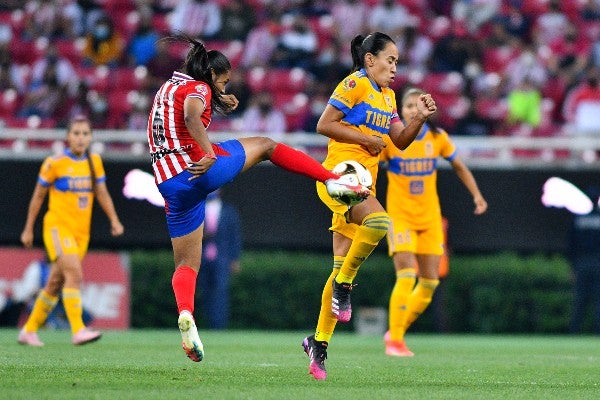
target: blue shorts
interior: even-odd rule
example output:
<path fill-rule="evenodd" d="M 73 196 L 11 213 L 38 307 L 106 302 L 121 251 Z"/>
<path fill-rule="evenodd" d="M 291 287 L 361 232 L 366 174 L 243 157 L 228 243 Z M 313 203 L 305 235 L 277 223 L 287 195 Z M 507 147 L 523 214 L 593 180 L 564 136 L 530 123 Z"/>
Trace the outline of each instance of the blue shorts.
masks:
<path fill-rule="evenodd" d="M 222 150 L 218 155 L 217 160 L 205 174 L 193 180 L 189 180 L 193 175 L 186 170 L 158 185 L 159 190 L 165 200 L 165 207 L 168 230 L 171 238 L 179 237 L 190 233 L 197 229 L 204 222 L 205 214 L 205 202 L 208 195 L 233 180 L 242 171 L 246 158 L 245 150 L 238 140 L 229 140 L 216 145 Z"/>

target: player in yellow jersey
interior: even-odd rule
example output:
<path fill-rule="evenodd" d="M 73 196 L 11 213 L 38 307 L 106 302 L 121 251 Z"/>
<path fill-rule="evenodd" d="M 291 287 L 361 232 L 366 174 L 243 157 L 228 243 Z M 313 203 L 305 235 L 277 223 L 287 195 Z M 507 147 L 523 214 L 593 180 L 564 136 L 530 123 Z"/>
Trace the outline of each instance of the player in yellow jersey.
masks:
<path fill-rule="evenodd" d="M 43 239 L 49 260 L 53 263 L 48 280 L 35 301 L 31 314 L 19 334 L 18 343 L 39 347 L 44 345 L 38 337 L 37 333 L 58 301 L 61 294 L 66 315 L 71 327 L 73 344 L 80 345 L 95 341 L 101 337 L 101 333 L 88 328 L 83 324 L 80 288 L 82 280 L 82 260 L 86 253 L 89 241 L 93 202 L 95 197 L 110 221 L 112 236 L 123 235 L 124 229 L 115 210 L 112 199 L 107 189 L 105 172 L 100 156 L 89 152 L 92 136 L 90 121 L 83 117 L 79 117 L 70 122 L 67 133 L 67 148 L 62 155 L 48 157 L 42 164 L 36 185 L 30 202 L 24 229 L 21 235 L 21 241 L 25 247 L 31 247 L 33 243 L 33 232 L 34 224 L 47 194 L 49 198 L 47 211 L 43 221 Z"/>
<path fill-rule="evenodd" d="M 389 303 L 389 330 L 385 337 L 386 354 L 394 356 L 411 356 L 414 354 L 405 346 L 404 335 L 409 327 L 427 307 L 439 282 L 439 264 L 444 251 L 443 223 L 437 189 L 437 166 L 438 156 L 447 159 L 462 182 L 472 195 L 475 207 L 474 214 L 479 215 L 486 211 L 487 205 L 470 170 L 457 155 L 456 148 L 446 132 L 428 121 L 412 143 L 402 151 L 392 146 L 388 146 L 381 152 L 381 160 L 387 163 L 388 186 L 387 190 L 386 209 L 392 220 L 390 231 L 387 238 L 389 253 L 393 260 L 396 271 L 396 281 Z M 406 91 L 401 100 L 401 119 L 406 122 L 418 117 L 418 100 L 424 93 L 421 89 L 411 88 Z M 418 281 L 416 271 L 417 264 L 419 272 Z"/>
<path fill-rule="evenodd" d="M 389 136 L 393 145 L 403 149 L 409 145 L 418 133 L 428 116 L 437 110 L 431 95 L 419 96 L 416 115 L 406 127 L 400 120 L 396 110 L 395 92 L 388 87 L 394 79 L 399 56 L 397 46 L 389 36 L 377 31 L 366 36 L 358 35 L 351 42 L 353 72 L 338 84 L 317 124 L 317 132 L 330 138 L 324 167 L 331 169 L 341 161 L 354 160 L 364 165 L 375 179 L 377 172 L 380 152 L 387 146 L 384 137 Z M 373 193 L 363 202 L 350 208 L 339 203 L 327 194 L 324 185 L 317 184 L 317 191 L 320 198 L 333 213 L 331 230 L 333 234 L 333 270 L 323 289 L 321 308 L 315 334 L 305 338 L 302 344 L 310 360 L 309 371 L 315 379 L 321 380 L 326 378 L 325 360 L 328 346 L 337 321 L 348 322 L 351 316 L 350 294 L 354 279 L 360 266 L 386 234 L 391 220 Z"/>

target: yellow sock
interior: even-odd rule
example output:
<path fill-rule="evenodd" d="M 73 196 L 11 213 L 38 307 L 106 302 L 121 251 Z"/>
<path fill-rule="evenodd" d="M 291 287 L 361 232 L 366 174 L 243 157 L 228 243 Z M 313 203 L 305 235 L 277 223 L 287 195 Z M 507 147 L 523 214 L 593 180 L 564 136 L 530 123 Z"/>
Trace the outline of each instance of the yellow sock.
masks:
<path fill-rule="evenodd" d="M 403 330 L 405 333 L 412 324 L 425 310 L 431 302 L 435 290 L 439 283 L 439 279 L 433 279 L 419 278 L 417 284 L 407 300 L 407 310 L 403 326 Z"/>
<path fill-rule="evenodd" d="M 407 308 L 407 300 L 415 285 L 416 279 L 416 272 L 414 268 L 403 268 L 396 272 L 396 282 L 390 297 L 389 308 L 389 327 L 391 340 L 396 341 L 402 341 L 404 337 L 404 331 L 403 327 L 406 316 Z"/>
<path fill-rule="evenodd" d="M 65 313 L 70 324 L 73 335 L 81 329 L 85 327 L 82 318 L 82 306 L 80 290 L 73 288 L 63 288 L 62 294 L 64 309 L 65 307 Z"/>
<path fill-rule="evenodd" d="M 41 290 L 37 297 L 32 310 L 24 326 L 24 330 L 27 332 L 36 332 L 45 322 L 49 314 L 54 308 L 59 300 L 58 296 L 53 296 L 44 290 Z"/>
<path fill-rule="evenodd" d="M 381 239 L 385 237 L 390 224 L 390 219 L 386 212 L 378 212 L 367 215 L 358 229 L 354 237 L 351 245 L 344 261 L 336 278 L 336 282 L 341 283 L 352 283 L 357 274 L 359 267 L 373 251 Z"/>
<path fill-rule="evenodd" d="M 329 342 L 333 333 L 337 322 L 337 318 L 331 309 L 332 297 L 332 282 L 336 275 L 338 275 L 339 269 L 343 262 L 345 257 L 341 256 L 334 256 L 334 265 L 333 270 L 326 283 L 323 289 L 322 296 L 321 307 L 318 319 L 315 335 L 315 340 L 320 341 L 325 341 Z"/>

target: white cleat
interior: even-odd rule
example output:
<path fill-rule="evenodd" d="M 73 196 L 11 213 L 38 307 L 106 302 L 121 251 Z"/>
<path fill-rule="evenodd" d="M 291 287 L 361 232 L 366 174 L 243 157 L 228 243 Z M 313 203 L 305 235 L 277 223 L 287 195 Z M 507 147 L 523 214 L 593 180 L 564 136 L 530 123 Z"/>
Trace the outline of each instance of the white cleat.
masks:
<path fill-rule="evenodd" d="M 203 345 L 199 337 L 196 325 L 195 324 L 193 316 L 187 311 L 182 311 L 178 319 L 178 324 L 182 338 L 182 346 L 188 358 L 189 358 L 193 361 L 198 362 L 202 361 L 204 354 Z"/>

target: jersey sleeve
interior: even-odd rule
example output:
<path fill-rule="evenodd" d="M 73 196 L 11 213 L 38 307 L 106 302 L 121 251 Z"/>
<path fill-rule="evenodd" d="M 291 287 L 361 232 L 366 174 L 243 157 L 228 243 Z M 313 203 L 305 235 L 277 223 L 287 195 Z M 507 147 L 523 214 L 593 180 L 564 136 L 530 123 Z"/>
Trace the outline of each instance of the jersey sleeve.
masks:
<path fill-rule="evenodd" d="M 352 74 L 339 83 L 327 103 L 342 111 L 346 116 L 353 107 L 363 96 L 367 88 L 368 80 L 363 79 L 359 79 L 353 74 Z"/>
<path fill-rule="evenodd" d="M 42 186 L 47 187 L 51 186 L 57 178 L 55 172 L 53 168 L 53 163 L 54 159 L 51 157 L 47 157 L 44 161 L 40 169 L 38 177 L 38 181 Z"/>
<path fill-rule="evenodd" d="M 441 142 L 440 155 L 448 161 L 452 161 L 456 156 L 457 152 L 456 146 L 450 138 L 447 132 L 442 130 L 439 134 L 442 136 L 440 136 Z"/>
<path fill-rule="evenodd" d="M 394 123 L 401 122 L 401 120 L 399 114 L 397 110 L 397 106 L 395 106 L 392 111 L 392 113 L 390 121 L 390 126 Z M 391 90 L 390 91 L 390 95 L 392 99 L 392 104 L 396 105 L 397 104 L 396 100 L 395 91 Z"/>
<path fill-rule="evenodd" d="M 97 154 L 92 154 L 91 156 L 96 178 L 96 183 L 106 182 L 106 179 L 105 171 L 101 157 Z"/>
<path fill-rule="evenodd" d="M 210 105 L 211 99 L 211 89 L 206 83 L 197 81 L 189 81 L 185 88 L 185 93 L 184 98 L 191 97 L 199 98 L 204 102 L 205 106 Z"/>

